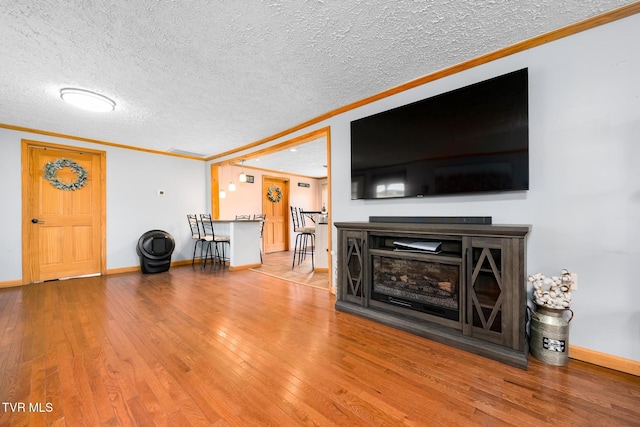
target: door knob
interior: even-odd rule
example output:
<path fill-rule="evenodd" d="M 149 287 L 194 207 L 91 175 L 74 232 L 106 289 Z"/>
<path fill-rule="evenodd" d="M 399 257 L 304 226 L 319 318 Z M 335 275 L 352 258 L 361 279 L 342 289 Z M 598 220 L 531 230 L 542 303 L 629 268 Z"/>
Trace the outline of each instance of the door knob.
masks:
<path fill-rule="evenodd" d="M 40 223 L 44 223 L 44 221 L 42 221 L 36 218 L 34 218 L 30 221 L 35 224 Z"/>

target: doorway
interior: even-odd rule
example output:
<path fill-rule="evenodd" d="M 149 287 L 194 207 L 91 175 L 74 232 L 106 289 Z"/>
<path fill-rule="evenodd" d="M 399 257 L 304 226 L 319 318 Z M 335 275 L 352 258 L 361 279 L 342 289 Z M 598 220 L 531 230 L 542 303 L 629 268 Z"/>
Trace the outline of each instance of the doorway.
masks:
<path fill-rule="evenodd" d="M 266 220 L 264 224 L 263 235 L 264 254 L 289 250 L 288 218 L 289 196 L 289 179 L 270 176 L 263 176 L 262 190 L 262 212 L 266 214 Z"/>
<path fill-rule="evenodd" d="M 105 208 L 106 204 L 105 194 L 106 152 L 34 141 L 22 140 L 22 245 L 23 285 L 50 280 L 82 276 L 106 274 Z"/>
<path fill-rule="evenodd" d="M 314 177 L 326 176 L 326 184 L 322 184 L 321 207 L 325 208 L 328 215 L 328 229 L 332 230 L 331 209 L 331 136 L 330 127 L 324 127 L 270 146 L 234 156 L 230 153 L 217 163 L 212 164 L 212 171 L 214 166 L 225 164 L 235 165 L 243 168 L 254 168 L 264 172 L 269 171 L 297 176 Z M 301 166 L 309 169 L 309 163 L 303 160 L 292 160 L 290 152 L 307 146 L 313 146 L 315 155 L 314 160 L 321 160 L 322 171 L 321 175 L 309 174 L 305 172 L 298 172 L 291 170 L 291 166 Z M 323 273 L 328 275 L 326 288 L 333 292 L 336 292 L 332 282 L 332 237 L 332 233 L 329 231 L 327 238 L 327 271 Z M 281 277 L 290 276 L 286 271 L 291 271 L 291 261 L 284 261 L 284 254 L 281 271 L 286 273 Z M 212 172 L 211 182 L 212 192 L 216 185 L 214 172 Z M 262 196 L 259 200 L 264 200 L 267 187 L 263 187 Z M 286 227 L 287 233 L 290 233 L 290 220 L 287 220 Z M 287 211 L 286 216 L 289 217 L 289 201 L 285 207 Z M 216 195 L 212 194 L 212 205 L 217 200 Z M 282 251 L 289 251 L 290 241 Z M 268 210 L 264 209 L 266 215 L 269 219 Z M 293 191 L 289 186 L 287 193 Z M 270 251 L 265 246 L 265 252 Z"/>

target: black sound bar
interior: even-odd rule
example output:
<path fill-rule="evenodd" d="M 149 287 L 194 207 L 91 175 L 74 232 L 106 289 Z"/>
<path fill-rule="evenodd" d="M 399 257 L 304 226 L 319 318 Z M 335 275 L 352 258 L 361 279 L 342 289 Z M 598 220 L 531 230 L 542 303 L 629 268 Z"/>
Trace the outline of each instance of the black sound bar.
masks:
<path fill-rule="evenodd" d="M 492 224 L 492 217 L 477 216 L 449 217 L 427 216 L 428 217 L 405 216 L 369 216 L 369 222 L 384 223 L 415 223 L 438 224 Z"/>

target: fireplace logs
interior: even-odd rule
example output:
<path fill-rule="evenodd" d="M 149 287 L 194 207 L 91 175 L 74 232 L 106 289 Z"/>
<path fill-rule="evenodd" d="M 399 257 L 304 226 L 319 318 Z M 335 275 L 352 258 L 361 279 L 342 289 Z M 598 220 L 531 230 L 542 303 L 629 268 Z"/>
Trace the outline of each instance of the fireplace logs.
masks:
<path fill-rule="evenodd" d="M 374 292 L 456 310 L 458 310 L 459 266 L 427 261 L 393 257 L 373 256 L 373 288 Z"/>

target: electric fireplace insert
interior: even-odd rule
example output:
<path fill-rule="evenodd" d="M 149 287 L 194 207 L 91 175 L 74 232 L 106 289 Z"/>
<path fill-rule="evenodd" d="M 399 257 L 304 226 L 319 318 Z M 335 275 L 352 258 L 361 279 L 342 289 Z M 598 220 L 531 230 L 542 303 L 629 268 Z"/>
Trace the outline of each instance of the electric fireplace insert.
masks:
<path fill-rule="evenodd" d="M 379 255 L 371 256 L 373 278 L 371 299 L 394 306 L 396 312 L 398 308 L 425 313 L 447 319 L 456 321 L 460 320 L 460 265 L 419 259 L 403 258 Z"/>

